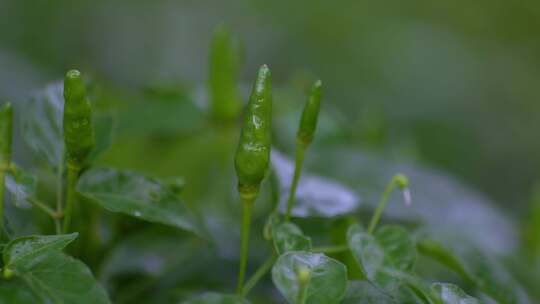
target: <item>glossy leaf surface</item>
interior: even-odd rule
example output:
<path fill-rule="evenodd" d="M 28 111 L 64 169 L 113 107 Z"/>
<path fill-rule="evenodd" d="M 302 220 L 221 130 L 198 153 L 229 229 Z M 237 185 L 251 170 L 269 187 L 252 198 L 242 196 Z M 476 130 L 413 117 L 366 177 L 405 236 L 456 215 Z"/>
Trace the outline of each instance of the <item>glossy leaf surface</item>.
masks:
<path fill-rule="evenodd" d="M 392 291 L 399 287 L 401 279 L 397 274 L 402 272 L 407 273 L 412 271 L 416 260 L 416 251 L 412 240 L 404 229 L 398 226 L 385 226 L 378 229 L 373 236 L 365 232 L 358 224 L 350 227 L 348 234 L 348 244 L 354 256 L 361 267 L 367 279 L 377 286 L 383 289 Z"/>
<path fill-rule="evenodd" d="M 299 251 L 295 252 L 290 252 L 280 256 L 278 260 L 274 265 L 272 271 L 273 282 L 281 293 L 287 300 L 291 304 L 296 302 L 300 286 L 300 282 L 298 281 L 297 272 L 300 267 L 305 267 L 311 271 L 311 277 L 307 286 L 306 304 L 330 304 L 339 303 L 343 297 L 347 286 L 347 271 L 345 266 L 338 261 L 321 254 Z"/>
<path fill-rule="evenodd" d="M 112 169 L 93 169 L 86 172 L 79 180 L 78 189 L 83 196 L 93 201 L 109 211 L 122 213 L 133 217 L 152 222 L 160 223 L 198 233 L 202 233 L 196 217 L 178 197 L 170 186 L 155 179 L 130 171 L 120 171 Z"/>

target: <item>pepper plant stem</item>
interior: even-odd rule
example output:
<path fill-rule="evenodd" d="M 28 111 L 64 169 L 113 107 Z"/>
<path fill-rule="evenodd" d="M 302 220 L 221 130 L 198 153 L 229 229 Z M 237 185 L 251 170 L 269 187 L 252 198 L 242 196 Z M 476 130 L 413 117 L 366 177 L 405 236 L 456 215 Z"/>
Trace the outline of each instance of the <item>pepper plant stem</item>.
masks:
<path fill-rule="evenodd" d="M 245 297 L 249 294 L 250 290 L 254 287 L 265 274 L 271 269 L 277 258 L 275 254 L 272 254 L 256 271 L 248 280 L 245 285 L 243 289 L 242 296 Z"/>
<path fill-rule="evenodd" d="M 395 186 L 395 179 L 393 178 L 387 186 L 378 204 L 374 214 L 373 215 L 368 228 L 368 234 L 372 234 L 380 220 L 380 219 L 388 201 L 391 194 Z"/>
<path fill-rule="evenodd" d="M 70 228 L 73 211 L 76 198 L 76 187 L 78 176 L 80 169 L 77 168 L 68 164 L 67 173 L 66 205 L 64 217 L 63 230 L 64 233 L 68 233 Z"/>
<path fill-rule="evenodd" d="M 401 174 L 394 175 L 383 193 L 371 220 L 368 229 L 368 234 L 373 234 L 377 225 L 378 224 L 392 192 L 396 186 L 400 188 L 403 192 L 404 197 L 405 201 L 405 205 L 410 205 L 410 193 L 408 189 L 408 179 L 405 175 Z"/>
<path fill-rule="evenodd" d="M 242 215 L 241 238 L 240 257 L 239 271 L 238 278 L 237 290 L 237 294 L 241 295 L 243 292 L 243 287 L 248 258 L 249 248 L 249 240 L 251 220 L 251 212 L 255 197 L 252 198 L 243 198 L 242 201 L 243 208 Z"/>
<path fill-rule="evenodd" d="M 296 192 L 298 184 L 301 174 L 304 157 L 307 146 L 299 142 L 297 145 L 295 162 L 295 166 L 294 173 L 291 185 L 287 204 L 287 208 L 285 217 L 285 221 L 290 221 L 292 210 L 293 205 L 295 201 L 296 196 Z"/>
<path fill-rule="evenodd" d="M 307 291 L 308 283 L 310 282 L 304 282 L 300 281 L 299 291 L 298 294 L 296 304 L 305 304 L 307 296 Z"/>
<path fill-rule="evenodd" d="M 32 197 L 28 199 L 28 200 L 31 204 L 40 209 L 56 221 L 57 220 L 60 218 L 60 214 L 48 206 L 44 203 L 35 198 Z"/>
<path fill-rule="evenodd" d="M 63 182 L 64 164 L 64 160 L 62 160 L 58 166 L 57 170 L 56 183 L 57 188 L 56 189 L 56 213 L 60 215 L 63 211 Z M 60 217 L 54 219 L 55 225 L 56 234 L 61 234 L 62 232 L 62 225 Z"/>
<path fill-rule="evenodd" d="M 5 186 L 5 174 L 6 170 L 5 170 L 3 165 L 0 164 L 0 231 L 4 232 L 3 231 L 4 227 L 4 206 Z"/>

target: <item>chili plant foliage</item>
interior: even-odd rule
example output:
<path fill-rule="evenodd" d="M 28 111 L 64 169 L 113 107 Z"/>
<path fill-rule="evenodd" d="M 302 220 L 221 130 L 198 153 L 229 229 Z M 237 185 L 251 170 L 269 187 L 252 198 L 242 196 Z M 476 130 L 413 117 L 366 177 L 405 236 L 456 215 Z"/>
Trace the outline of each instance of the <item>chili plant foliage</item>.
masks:
<path fill-rule="evenodd" d="M 241 54 L 237 40 L 223 28 L 219 28 L 211 45 L 207 108 L 196 102 L 183 89 L 154 87 L 124 98 L 108 92 L 76 69 L 67 72 L 63 82 L 53 83 L 22 101 L 3 104 L 0 109 L 0 214 L 2 262 L 0 285 L 0 303 L 280 303 L 305 304 L 415 303 L 438 304 L 479 303 L 532 303 L 537 280 L 539 235 L 534 218 L 526 226 L 524 251 L 517 245 L 514 224 L 475 192 L 436 172 L 417 165 L 398 165 L 358 149 L 328 142 L 331 116 L 320 108 L 326 104 L 320 79 L 311 84 L 302 113 L 292 105 L 297 98 L 290 88 L 273 89 L 270 68 L 264 64 L 259 68 L 241 120 L 240 108 L 242 96 L 238 80 Z M 511 257 L 526 255 L 530 270 L 513 266 Z M 22 158 L 14 152 L 14 144 L 26 148 Z M 117 138 L 112 142 L 113 120 L 111 113 L 115 113 Z M 309 149 L 320 135 L 326 144 Z M 296 151 L 294 162 L 281 151 Z M 185 179 L 169 174 L 177 167 Z M 296 135 L 295 146 L 283 145 Z M 394 195 L 402 192 L 404 206 Z M 138 99 L 152 99 L 141 104 Z"/>

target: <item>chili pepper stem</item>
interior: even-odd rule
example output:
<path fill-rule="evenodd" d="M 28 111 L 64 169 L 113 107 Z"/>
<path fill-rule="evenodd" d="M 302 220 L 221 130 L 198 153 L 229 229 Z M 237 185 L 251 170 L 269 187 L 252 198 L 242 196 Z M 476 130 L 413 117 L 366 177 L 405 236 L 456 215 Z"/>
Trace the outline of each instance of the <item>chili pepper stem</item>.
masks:
<path fill-rule="evenodd" d="M 377 225 L 380 221 L 380 219 L 389 199 L 390 195 L 396 186 L 400 187 L 404 193 L 405 201 L 406 205 L 410 205 L 410 194 L 408 190 L 408 180 L 404 175 L 400 174 L 396 174 L 391 179 L 382 195 L 380 200 L 368 226 L 368 234 L 373 234 Z"/>
<path fill-rule="evenodd" d="M 296 304 L 304 304 L 306 303 L 307 295 L 307 290 L 309 283 L 311 279 L 311 274 L 310 270 L 304 267 L 302 267 L 302 268 L 298 270 L 297 277 L 299 284 L 299 289 L 297 297 Z"/>
<path fill-rule="evenodd" d="M 31 197 L 28 200 L 29 203 L 38 208 L 48 215 L 53 219 L 56 221 L 57 220 L 61 217 L 61 215 L 41 201 L 35 198 Z"/>
<path fill-rule="evenodd" d="M 60 215 L 63 213 L 63 182 L 64 164 L 64 160 L 62 160 L 59 165 L 57 169 L 56 184 L 57 188 L 56 189 L 56 213 Z M 62 232 L 62 225 L 61 218 L 59 217 L 54 219 L 55 225 L 56 234 L 61 234 Z"/>
<path fill-rule="evenodd" d="M 67 168 L 67 174 L 66 205 L 64 217 L 63 228 L 63 233 L 68 233 L 70 228 L 73 211 L 76 198 L 76 186 L 80 169 L 76 167 L 68 165 Z"/>
<path fill-rule="evenodd" d="M 295 166 L 294 173 L 291 185 L 287 204 L 287 208 L 285 217 L 285 221 L 290 221 L 292 210 L 295 200 L 297 187 L 300 179 L 305 152 L 308 146 L 299 142 L 297 145 L 295 162 Z"/>
<path fill-rule="evenodd" d="M 270 270 L 277 259 L 276 255 L 272 254 L 256 271 L 253 275 L 249 278 L 244 286 L 242 294 L 243 297 L 246 297 L 254 286 L 259 282 L 259 280 L 263 278 L 266 273 Z"/>
<path fill-rule="evenodd" d="M 4 231 L 4 206 L 5 186 L 5 174 L 6 170 L 5 170 L 3 165 L 0 165 L 0 231 Z"/>
<path fill-rule="evenodd" d="M 255 197 L 249 198 L 242 198 L 242 203 L 243 207 L 242 214 L 241 239 L 240 254 L 240 259 L 238 279 L 237 290 L 237 294 L 243 294 L 243 289 L 246 269 L 247 265 L 249 249 L 249 240 L 251 220 L 251 213 Z"/>

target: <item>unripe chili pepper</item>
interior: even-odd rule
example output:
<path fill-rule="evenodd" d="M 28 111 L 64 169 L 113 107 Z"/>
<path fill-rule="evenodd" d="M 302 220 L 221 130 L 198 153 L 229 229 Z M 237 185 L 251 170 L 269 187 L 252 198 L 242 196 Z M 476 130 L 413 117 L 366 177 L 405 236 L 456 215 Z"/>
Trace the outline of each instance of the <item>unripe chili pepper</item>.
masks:
<path fill-rule="evenodd" d="M 244 198 L 248 199 L 257 195 L 259 186 L 265 175 L 269 162 L 271 146 L 271 123 L 272 115 L 271 74 L 269 68 L 264 64 L 259 70 L 246 111 L 243 125 L 235 158 L 235 167 L 238 178 L 238 184 L 240 195 Z"/>
<path fill-rule="evenodd" d="M 307 146 L 312 142 L 316 128 L 317 124 L 320 106 L 321 98 L 321 91 L 322 83 L 319 79 L 313 85 L 311 93 L 307 102 L 304 107 L 301 118 L 299 128 L 297 134 L 297 141 L 302 144 Z"/>
<path fill-rule="evenodd" d="M 313 140 L 317 124 L 321 99 L 321 92 L 322 82 L 319 80 L 314 83 L 309 97 L 304 107 L 301 117 L 296 139 L 297 143 L 296 152 L 294 173 L 290 189 L 285 217 L 285 221 L 289 221 L 291 217 L 293 205 L 295 201 L 296 191 L 300 177 L 305 152 L 310 144 Z"/>
<path fill-rule="evenodd" d="M 94 130 L 92 120 L 92 107 L 86 95 L 86 90 L 80 72 L 76 70 L 71 70 L 66 73 L 64 83 L 64 97 L 65 101 L 64 108 L 64 119 L 63 124 L 65 145 L 67 153 L 67 160 L 69 166 L 80 167 L 94 147 L 95 141 Z"/>
<path fill-rule="evenodd" d="M 9 165 L 11 157 L 12 138 L 13 130 L 13 108 L 11 103 L 6 103 L 0 110 L 0 170 L 6 170 Z"/>
<path fill-rule="evenodd" d="M 249 245 L 249 238 L 252 206 L 258 194 L 260 184 L 264 177 L 269 164 L 271 144 L 271 120 L 272 116 L 271 75 L 267 65 L 260 66 L 252 91 L 246 111 L 238 146 L 235 157 L 235 167 L 238 178 L 238 188 L 243 207 L 241 233 L 240 258 L 237 291 L 239 295 L 243 295 L 243 287 L 248 257 Z"/>
<path fill-rule="evenodd" d="M 210 108 L 213 116 L 219 120 L 228 120 L 235 119 L 238 115 L 241 109 L 241 98 L 238 87 L 238 76 L 241 62 L 239 44 L 224 27 L 219 27 L 214 34 L 211 45 L 209 63 Z"/>

